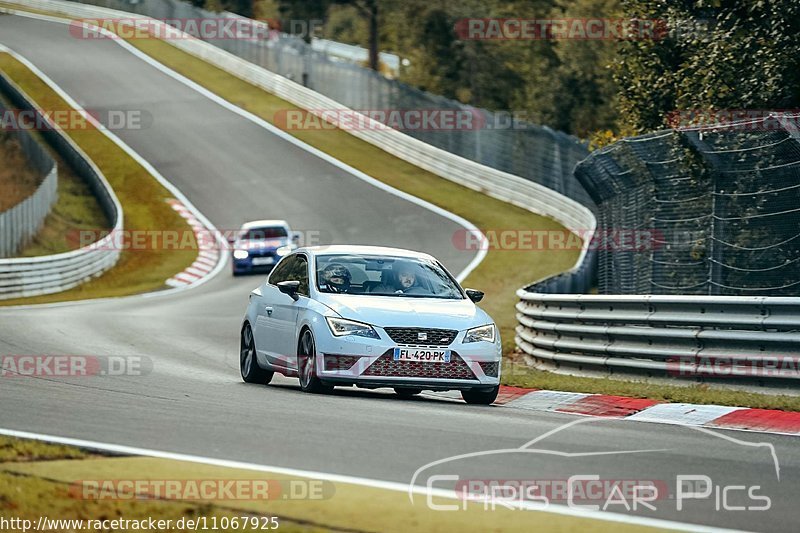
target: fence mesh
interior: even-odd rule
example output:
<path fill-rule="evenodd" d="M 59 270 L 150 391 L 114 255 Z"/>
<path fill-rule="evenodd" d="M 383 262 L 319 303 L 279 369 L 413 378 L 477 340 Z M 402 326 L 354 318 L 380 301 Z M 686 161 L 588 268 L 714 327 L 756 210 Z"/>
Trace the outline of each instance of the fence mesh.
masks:
<path fill-rule="evenodd" d="M 210 43 L 244 59 L 306 86 L 355 110 L 463 110 L 472 114 L 482 126 L 472 129 L 425 130 L 408 128 L 405 133 L 427 143 L 476 162 L 537 182 L 592 208 L 591 198 L 573 175 L 575 164 L 589 154 L 586 145 L 570 135 L 544 127 L 513 119 L 507 114 L 472 108 L 455 101 L 421 91 L 356 64 L 341 61 L 314 50 L 301 39 L 272 31 L 267 39 L 205 39 Z M 181 20 L 212 19 L 232 16 L 207 11 L 177 0 L 83 0 L 82 3 L 137 13 L 178 25 Z"/>
<path fill-rule="evenodd" d="M 600 230 L 626 228 L 652 231 L 653 238 L 650 246 L 643 250 L 599 249 L 599 291 L 605 294 L 686 294 L 792 296 L 800 295 L 800 137 L 798 130 L 800 115 L 780 114 L 775 116 L 712 126 L 665 131 L 623 140 L 593 154 L 576 167 L 576 174 L 598 204 Z"/>

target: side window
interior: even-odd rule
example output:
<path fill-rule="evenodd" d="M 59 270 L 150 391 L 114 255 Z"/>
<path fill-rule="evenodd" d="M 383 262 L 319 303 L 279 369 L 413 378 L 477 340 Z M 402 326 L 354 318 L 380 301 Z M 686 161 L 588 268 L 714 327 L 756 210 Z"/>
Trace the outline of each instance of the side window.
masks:
<path fill-rule="evenodd" d="M 307 296 L 309 295 L 309 286 L 308 263 L 306 257 L 302 255 L 297 255 L 290 259 L 294 260 L 288 268 L 285 280 L 298 281 L 300 282 L 298 293 Z"/>
<path fill-rule="evenodd" d="M 277 283 L 288 280 L 288 274 L 293 267 L 291 264 L 297 262 L 297 256 L 290 256 L 276 266 L 269 276 L 268 282 L 273 285 L 277 285 Z"/>

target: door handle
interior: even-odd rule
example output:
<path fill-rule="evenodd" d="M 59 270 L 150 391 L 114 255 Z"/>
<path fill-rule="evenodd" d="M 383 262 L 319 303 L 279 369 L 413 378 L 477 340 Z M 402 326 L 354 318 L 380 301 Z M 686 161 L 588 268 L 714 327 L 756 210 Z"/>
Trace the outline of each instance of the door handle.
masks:
<path fill-rule="evenodd" d="M 273 307 L 269 306 L 265 306 L 265 310 L 268 316 L 272 316 L 271 315 L 273 311 Z"/>

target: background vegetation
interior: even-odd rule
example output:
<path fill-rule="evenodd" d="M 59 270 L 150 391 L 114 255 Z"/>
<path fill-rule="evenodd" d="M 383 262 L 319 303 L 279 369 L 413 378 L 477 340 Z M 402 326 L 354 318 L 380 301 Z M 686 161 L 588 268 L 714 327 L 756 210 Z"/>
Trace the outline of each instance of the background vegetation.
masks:
<path fill-rule="evenodd" d="M 490 110 L 511 110 L 533 121 L 604 144 L 615 137 L 662 128 L 670 124 L 677 110 L 750 109 L 797 109 L 800 103 L 800 4 L 794 0 L 757 1 L 719 0 L 406 0 L 194 0 L 195 4 L 215 9 L 228 9 L 253 17 L 283 20 L 324 20 L 320 36 L 369 48 L 371 44 L 409 60 L 399 75 L 401 80 L 425 90 Z M 667 31 L 655 40 L 587 40 L 461 41 L 454 28 L 457 20 L 468 17 L 551 18 L 630 18 L 657 19 Z M 369 31 L 373 15 L 377 16 L 377 32 Z"/>

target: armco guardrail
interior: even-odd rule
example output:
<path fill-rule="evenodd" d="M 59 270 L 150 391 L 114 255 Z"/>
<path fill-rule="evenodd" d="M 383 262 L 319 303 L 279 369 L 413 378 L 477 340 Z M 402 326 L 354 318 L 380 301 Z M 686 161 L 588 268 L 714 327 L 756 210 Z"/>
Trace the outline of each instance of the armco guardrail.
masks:
<path fill-rule="evenodd" d="M 9 136 L 19 142 L 21 150 L 32 170 L 36 172 L 38 176 L 45 176 L 32 194 L 17 204 L 0 213 L 0 258 L 11 257 L 17 254 L 21 247 L 30 241 L 38 232 L 57 197 L 58 177 L 58 168 L 53 159 L 44 147 L 38 143 L 28 131 L 21 129 L 10 132 Z M 0 115 L 7 111 L 0 101 Z"/>
<path fill-rule="evenodd" d="M 444 178 L 531 211 L 554 218 L 570 230 L 580 231 L 581 235 L 592 234 L 596 226 L 595 216 L 587 207 L 550 189 L 517 176 L 488 167 L 417 140 L 399 131 L 387 128 L 364 116 L 363 122 L 370 125 L 363 128 L 345 128 L 347 132 L 400 158 Z M 194 38 L 160 22 L 153 21 L 159 28 L 158 34 L 166 36 L 168 43 L 217 67 L 313 113 L 322 110 L 351 110 L 342 104 L 203 41 Z M 72 2 L 52 0 L 11 0 L 7 3 L 65 14 L 76 18 L 106 18 L 143 19 L 150 18 L 135 14 Z M 581 254 L 578 264 L 582 264 L 585 254 Z"/>
<path fill-rule="evenodd" d="M 75 251 L 54 255 L 24 258 L 0 259 L 0 300 L 54 293 L 64 291 L 101 274 L 116 264 L 121 251 L 113 245 L 112 236 L 120 233 L 123 227 L 123 215 L 121 206 L 110 186 L 101 172 L 73 141 L 55 127 L 42 132 L 48 141 L 87 183 L 98 200 L 107 217 L 112 223 L 112 232 L 108 237 Z M 9 79 L 0 72 L 0 92 L 7 96 L 17 108 L 36 111 L 35 106 L 30 98 Z M 43 116 L 40 123 L 47 120 Z"/>
<path fill-rule="evenodd" d="M 712 297 L 652 295 L 630 296 L 550 294 L 519 290 L 517 309 L 518 324 L 516 339 L 517 346 L 540 366 L 583 371 L 601 371 L 607 374 L 631 374 L 728 382 L 732 380 L 796 386 L 800 375 L 800 299 L 779 297 Z"/>

